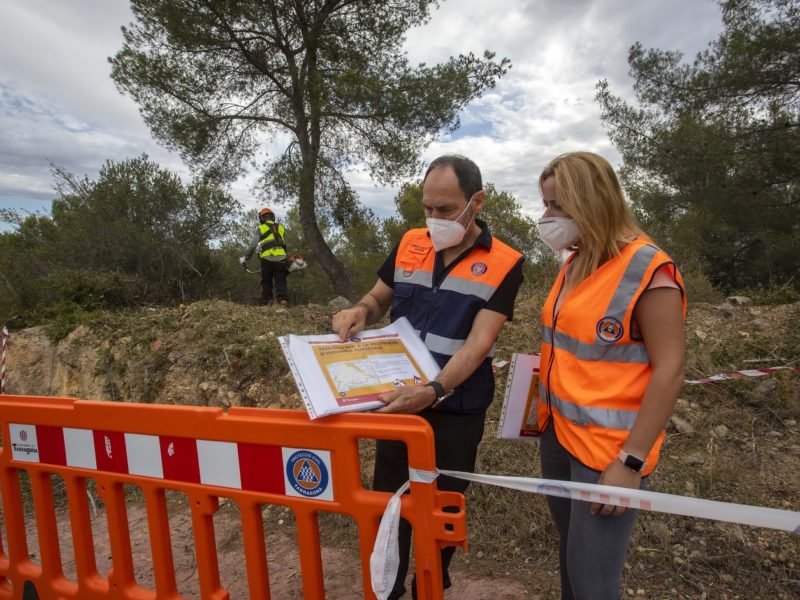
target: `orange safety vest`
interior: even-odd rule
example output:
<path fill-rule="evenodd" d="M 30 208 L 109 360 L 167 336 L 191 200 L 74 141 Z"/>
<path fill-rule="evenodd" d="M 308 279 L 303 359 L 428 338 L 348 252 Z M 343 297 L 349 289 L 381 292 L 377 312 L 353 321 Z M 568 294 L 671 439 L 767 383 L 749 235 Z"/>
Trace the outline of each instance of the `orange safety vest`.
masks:
<path fill-rule="evenodd" d="M 417 331 L 439 366 L 443 367 L 464 344 L 472 328 L 475 317 L 484 307 L 508 274 L 522 258 L 522 254 L 492 236 L 490 248 L 478 244 L 449 271 L 441 281 L 434 283 L 435 252 L 427 228 L 408 230 L 399 243 L 395 263 L 393 299 L 390 315 L 392 321 L 405 316 Z M 490 357 L 494 354 L 494 347 L 489 355 L 437 410 L 467 414 L 484 412 L 492 400 L 494 388 Z"/>
<path fill-rule="evenodd" d="M 616 458 L 632 428 L 652 373 L 652 366 L 643 340 L 632 337 L 635 307 L 659 268 L 670 265 L 681 292 L 684 320 L 686 312 L 686 300 L 681 276 L 670 257 L 646 238 L 639 237 L 625 246 L 620 255 L 606 262 L 563 298 L 558 314 L 554 314 L 556 300 L 565 282 L 565 272 L 571 257 L 563 267 L 542 309 L 542 335 L 540 389 L 538 423 L 541 431 L 551 418 L 558 440 L 578 461 L 595 470 L 602 471 Z M 664 435 L 663 430 L 646 458 L 647 466 L 642 475 L 648 474 L 656 465 Z"/>

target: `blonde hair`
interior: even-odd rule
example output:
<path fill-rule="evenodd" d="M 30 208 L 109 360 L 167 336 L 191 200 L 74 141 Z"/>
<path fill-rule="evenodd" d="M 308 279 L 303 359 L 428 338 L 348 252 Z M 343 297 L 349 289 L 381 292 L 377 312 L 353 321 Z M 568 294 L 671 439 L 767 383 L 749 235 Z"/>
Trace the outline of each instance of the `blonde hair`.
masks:
<path fill-rule="evenodd" d="M 562 209 L 576 222 L 580 235 L 577 255 L 572 263 L 569 280 L 565 289 L 572 289 L 597 270 L 603 262 L 620 254 L 620 247 L 643 233 L 625 200 L 618 178 L 608 161 L 598 155 L 588 152 L 574 152 L 558 156 L 545 167 L 539 178 L 540 191 L 543 182 L 551 177 L 555 177 L 556 200 Z"/>

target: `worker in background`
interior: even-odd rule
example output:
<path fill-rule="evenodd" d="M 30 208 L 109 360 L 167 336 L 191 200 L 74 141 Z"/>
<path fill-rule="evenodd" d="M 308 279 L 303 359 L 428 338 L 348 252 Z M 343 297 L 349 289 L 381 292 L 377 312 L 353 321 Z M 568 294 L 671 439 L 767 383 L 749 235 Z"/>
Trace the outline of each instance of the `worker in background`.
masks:
<path fill-rule="evenodd" d="M 278 304 L 284 306 L 288 305 L 287 271 L 288 265 L 284 226 L 277 223 L 275 215 L 271 209 L 263 208 L 259 213 L 259 225 L 244 256 L 239 259 L 243 265 L 257 249 L 261 265 L 261 288 L 260 305 L 269 305 L 273 303 L 273 278 L 274 278 Z"/>

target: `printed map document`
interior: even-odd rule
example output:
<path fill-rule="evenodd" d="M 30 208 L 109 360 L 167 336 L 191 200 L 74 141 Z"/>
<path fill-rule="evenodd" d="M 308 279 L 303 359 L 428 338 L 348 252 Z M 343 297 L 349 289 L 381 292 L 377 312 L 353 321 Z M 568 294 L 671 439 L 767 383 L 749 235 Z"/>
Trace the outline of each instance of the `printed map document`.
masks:
<path fill-rule="evenodd" d="M 385 328 L 361 332 L 358 336 L 342 342 L 336 334 L 302 336 L 290 335 L 279 337 L 281 346 L 311 419 L 342 412 L 367 411 L 384 406 L 377 396 L 405 385 L 424 385 L 435 378 L 440 368 L 408 320 L 404 316 Z"/>
<path fill-rule="evenodd" d="M 539 395 L 538 388 L 540 358 L 539 354 L 513 354 L 505 391 L 505 396 L 497 433 L 497 438 L 514 439 L 534 439 L 538 437 L 537 412 Z"/>

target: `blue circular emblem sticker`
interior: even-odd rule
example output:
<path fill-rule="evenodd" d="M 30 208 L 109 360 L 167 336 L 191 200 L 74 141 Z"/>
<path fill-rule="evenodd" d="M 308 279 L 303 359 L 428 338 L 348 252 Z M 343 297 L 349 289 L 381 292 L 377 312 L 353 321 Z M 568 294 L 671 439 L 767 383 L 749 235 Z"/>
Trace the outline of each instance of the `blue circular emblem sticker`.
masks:
<path fill-rule="evenodd" d="M 471 265 L 471 273 L 475 276 L 480 276 L 484 274 L 488 270 L 488 266 L 482 262 L 476 262 Z"/>
<path fill-rule="evenodd" d="M 615 342 L 622 338 L 624 330 L 621 322 L 615 318 L 607 316 L 598 321 L 596 330 L 598 336 L 602 341 L 609 342 Z"/>
<path fill-rule="evenodd" d="M 328 488 L 329 477 L 326 465 L 318 455 L 310 451 L 303 450 L 293 453 L 286 462 L 286 476 L 295 491 L 300 494 L 307 497 L 316 497 L 323 493 Z"/>

